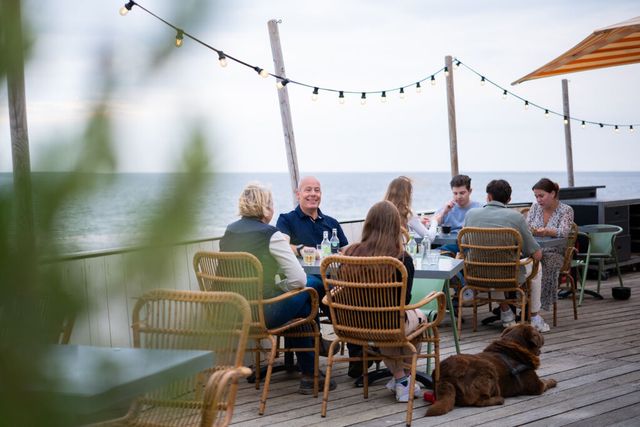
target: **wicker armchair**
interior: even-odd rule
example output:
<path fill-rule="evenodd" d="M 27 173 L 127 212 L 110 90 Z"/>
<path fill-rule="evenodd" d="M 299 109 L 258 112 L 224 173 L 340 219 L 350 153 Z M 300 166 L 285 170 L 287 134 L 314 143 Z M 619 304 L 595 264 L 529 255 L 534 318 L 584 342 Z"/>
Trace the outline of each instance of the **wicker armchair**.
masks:
<path fill-rule="evenodd" d="M 259 406 L 259 415 L 264 414 L 274 362 L 278 351 L 288 352 L 299 351 L 313 351 L 315 360 L 314 381 L 314 397 L 318 396 L 319 360 L 319 329 L 315 320 L 318 309 L 318 295 L 314 289 L 309 288 L 288 292 L 273 298 L 263 299 L 263 269 L 259 260 L 250 253 L 238 252 L 197 252 L 194 257 L 194 267 L 201 291 L 216 291 L 237 292 L 246 298 L 250 305 L 252 318 L 250 327 L 249 338 L 254 341 L 247 350 L 255 353 L 255 360 L 256 390 L 260 385 L 260 353 L 268 351 L 267 368 L 264 387 Z M 266 327 L 263 307 L 268 304 L 273 304 L 294 296 L 301 292 L 309 292 L 311 299 L 311 313 L 305 318 L 297 318 L 279 327 L 270 329 Z M 290 338 L 310 337 L 314 338 L 314 348 L 279 349 L 279 337 Z M 262 346 L 261 339 L 266 339 L 270 341 L 270 348 L 266 349 Z"/>
<path fill-rule="evenodd" d="M 326 416 L 329 393 L 329 382 L 334 362 L 358 361 L 363 363 L 364 380 L 363 397 L 368 398 L 368 377 L 366 368 L 368 360 L 379 360 L 381 355 L 371 348 L 403 347 L 412 351 L 410 390 L 414 388 L 418 359 L 435 358 L 434 389 L 439 377 L 440 340 L 438 326 L 444 315 L 445 299 L 443 292 L 431 292 L 415 304 L 405 305 L 407 278 L 406 267 L 398 260 L 391 257 L 355 257 L 335 255 L 325 258 L 321 265 L 321 273 L 327 293 L 324 300 L 329 308 L 334 331 L 338 339 L 332 343 L 329 350 L 321 416 Z M 423 324 L 408 336 L 405 335 L 405 311 L 422 307 L 432 301 L 437 301 L 437 315 L 430 321 Z M 362 357 L 342 357 L 333 355 L 333 349 L 342 343 L 352 343 L 363 347 Z M 433 352 L 419 354 L 412 342 L 416 340 L 433 345 Z M 407 425 L 411 425 L 413 402 L 413 393 L 409 393 L 406 420 Z"/>
<path fill-rule="evenodd" d="M 577 307 L 577 289 L 575 281 L 571 273 L 572 267 L 574 267 L 573 259 L 576 252 L 575 246 L 578 234 L 578 225 L 573 222 L 570 231 L 567 237 L 567 243 L 565 251 L 563 264 L 559 274 L 558 289 L 570 292 L 573 304 L 574 319 L 578 320 Z M 557 301 L 554 301 L 553 310 L 553 326 L 557 327 Z M 565 284 L 562 283 L 562 278 L 565 278 Z"/>
<path fill-rule="evenodd" d="M 194 377 L 182 379 L 163 388 L 136 399 L 127 414 L 121 418 L 94 425 L 103 426 L 227 426 L 231 420 L 237 392 L 237 380 L 250 374 L 250 369 L 242 366 L 248 336 L 250 317 L 250 309 L 245 299 L 234 293 L 219 293 L 167 290 L 153 290 L 142 296 L 137 302 L 133 311 L 133 338 L 135 347 L 150 348 L 208 350 L 215 352 L 211 368 L 201 372 Z"/>
<path fill-rule="evenodd" d="M 478 305 L 495 302 L 512 304 L 520 307 L 522 313 L 526 313 L 529 283 L 531 279 L 537 272 L 539 263 L 530 258 L 521 262 L 522 238 L 517 230 L 510 228 L 495 228 L 465 227 L 458 233 L 458 245 L 464 261 L 464 268 L 465 286 L 459 290 L 458 297 L 460 301 L 465 290 L 471 288 L 474 292 L 474 297 L 472 301 L 473 311 L 473 331 L 477 331 L 477 309 Z M 519 275 L 521 266 L 534 262 L 531 274 L 525 280 L 524 284 L 519 284 Z M 461 331 L 462 314 L 463 304 L 458 304 L 458 331 Z M 513 297 L 506 296 L 502 297 L 493 296 L 500 291 L 516 293 Z M 524 324 L 525 316 L 520 316 Z"/>

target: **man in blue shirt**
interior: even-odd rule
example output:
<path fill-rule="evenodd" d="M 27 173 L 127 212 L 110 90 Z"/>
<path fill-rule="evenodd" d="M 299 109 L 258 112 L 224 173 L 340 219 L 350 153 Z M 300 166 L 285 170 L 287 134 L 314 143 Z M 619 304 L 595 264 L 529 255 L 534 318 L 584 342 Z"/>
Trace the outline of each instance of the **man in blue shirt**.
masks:
<path fill-rule="evenodd" d="M 453 198 L 446 203 L 443 207 L 435 213 L 434 217 L 438 222 L 438 224 L 451 226 L 451 231 L 457 232 L 463 227 L 466 214 L 470 209 L 482 207 L 480 203 L 471 200 L 470 196 L 472 192 L 471 183 L 471 178 L 466 175 L 455 175 L 450 182 Z"/>
<path fill-rule="evenodd" d="M 294 210 L 280 215 L 275 226 L 284 234 L 290 236 L 290 244 L 294 253 L 299 256 L 303 247 L 310 247 L 314 249 L 323 241 L 323 232 L 327 231 L 330 239 L 332 233 L 332 229 L 336 229 L 341 248 L 348 245 L 348 241 L 338 221 L 333 218 L 322 213 L 319 207 L 322 195 L 320 183 L 317 178 L 310 176 L 301 178 L 296 194 L 299 204 Z"/>
<path fill-rule="evenodd" d="M 300 180 L 296 194 L 298 205 L 295 209 L 287 213 L 280 214 L 276 224 L 277 229 L 289 237 L 292 250 L 298 257 L 305 246 L 316 249 L 323 239 L 323 232 L 327 231 L 330 238 L 334 229 L 336 229 L 340 248 L 347 246 L 348 241 L 338 221 L 333 218 L 322 213 L 320 207 L 322 192 L 319 180 L 311 175 Z M 313 287 L 318 293 L 321 300 L 325 293 L 321 277 L 316 275 L 307 275 L 307 287 Z M 349 375 L 356 378 L 362 374 L 361 363 L 350 364 Z M 350 354 L 362 353 L 362 347 L 348 345 Z M 323 339 L 322 345 L 323 349 L 322 353 L 326 354 L 326 344 Z M 322 310 L 327 314 L 326 307 L 321 306 Z"/>

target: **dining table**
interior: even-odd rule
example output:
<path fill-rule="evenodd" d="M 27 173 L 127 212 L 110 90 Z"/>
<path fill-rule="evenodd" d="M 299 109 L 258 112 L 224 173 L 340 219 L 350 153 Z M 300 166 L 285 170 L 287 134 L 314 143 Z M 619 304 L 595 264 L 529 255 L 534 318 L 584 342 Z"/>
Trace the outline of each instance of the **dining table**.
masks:
<path fill-rule="evenodd" d="M 534 238 L 541 248 L 559 247 L 566 246 L 567 239 L 563 237 L 534 236 Z M 437 234 L 432 243 L 432 244 L 441 246 L 451 244 L 457 244 L 458 233 L 456 230 L 446 234 L 442 233 Z"/>
<path fill-rule="evenodd" d="M 102 347 L 83 345 L 51 345 L 41 360 L 41 366 L 46 380 L 29 386 L 30 391 L 53 400 L 59 412 L 76 420 L 85 422 L 94 418 L 94 415 L 113 407 L 125 405 L 138 396 L 161 387 L 174 381 L 192 376 L 214 364 L 214 355 L 212 351 Z"/>

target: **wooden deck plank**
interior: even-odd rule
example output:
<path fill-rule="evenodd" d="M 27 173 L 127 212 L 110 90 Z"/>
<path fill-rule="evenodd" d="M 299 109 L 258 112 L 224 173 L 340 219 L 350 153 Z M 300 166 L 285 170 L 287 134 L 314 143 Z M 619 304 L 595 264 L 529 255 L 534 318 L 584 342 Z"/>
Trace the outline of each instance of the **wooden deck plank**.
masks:
<path fill-rule="evenodd" d="M 540 396 L 521 396 L 507 399 L 504 405 L 485 408 L 456 408 L 448 414 L 438 417 L 424 418 L 427 405 L 421 398 L 414 401 L 413 426 L 508 425 L 610 425 L 623 426 L 640 425 L 640 335 L 636 332 L 640 327 L 640 298 L 632 290 L 632 298 L 626 301 L 616 301 L 611 298 L 610 288 L 618 284 L 615 277 L 601 283 L 604 301 L 586 297 L 579 311 L 579 319 L 574 321 L 571 300 L 560 300 L 558 306 L 558 326 L 546 334 L 539 373 L 542 377 L 555 378 L 559 386 Z M 406 404 L 396 402 L 394 396 L 384 388 L 385 379 L 369 387 L 369 399 L 363 399 L 362 389 L 353 387 L 353 380 L 346 375 L 347 363 L 336 364 L 332 377 L 338 382 L 338 388 L 330 393 L 327 418 L 320 417 L 322 394 L 317 399 L 297 393 L 299 375 L 278 373 L 273 376 L 266 412 L 261 418 L 257 413 L 260 392 L 248 383 L 241 383 L 233 419 L 233 425 L 244 426 L 280 425 L 293 426 L 321 425 L 342 426 L 404 426 Z M 478 353 L 502 331 L 499 325 L 478 326 L 478 332 L 471 332 L 471 311 L 465 309 L 461 345 L 463 353 Z M 446 324 L 441 327 L 441 355 L 443 359 L 455 353 L 450 326 Z M 640 283 L 640 272 L 624 274 L 625 285 L 636 288 Z M 545 320 L 551 324 L 551 314 L 544 313 Z M 321 359 L 321 368 L 325 369 L 326 359 Z M 488 312 L 481 312 L 479 318 L 487 317 Z M 595 282 L 591 281 L 589 288 L 595 288 Z M 424 362 L 418 368 L 424 371 Z"/>

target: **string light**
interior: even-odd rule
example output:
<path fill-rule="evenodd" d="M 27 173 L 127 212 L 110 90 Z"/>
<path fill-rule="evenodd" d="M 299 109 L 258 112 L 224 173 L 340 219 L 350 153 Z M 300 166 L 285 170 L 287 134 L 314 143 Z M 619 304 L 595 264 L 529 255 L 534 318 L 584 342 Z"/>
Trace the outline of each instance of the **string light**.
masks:
<path fill-rule="evenodd" d="M 279 90 L 283 89 L 289 82 L 289 80 L 285 78 L 286 79 L 279 79 L 276 85 Z"/>
<path fill-rule="evenodd" d="M 381 101 L 382 103 L 386 103 L 387 99 L 386 95 L 386 91 L 382 91 L 381 96 Z"/>
<path fill-rule="evenodd" d="M 223 52 L 224 51 L 218 51 L 218 58 L 220 66 L 224 68 L 225 67 L 227 66 L 227 61 L 226 57 Z"/>
<path fill-rule="evenodd" d="M 615 125 L 614 130 L 616 133 L 619 133 L 619 129 L 618 125 Z"/>
<path fill-rule="evenodd" d="M 569 121 L 567 116 L 564 116 L 564 120 L 563 121 L 565 125 L 569 124 Z"/>
<path fill-rule="evenodd" d="M 265 70 L 257 66 L 254 66 L 253 68 L 261 77 L 266 78 L 269 76 L 269 73 Z"/>
<path fill-rule="evenodd" d="M 178 28 L 175 41 L 175 46 L 177 47 L 181 47 L 183 43 L 184 31 Z"/>
<path fill-rule="evenodd" d="M 135 4 L 134 1 L 130 1 L 128 2 L 120 8 L 119 13 L 122 16 L 124 16 L 128 14 L 128 13 L 132 8 Z"/>
<path fill-rule="evenodd" d="M 362 106 L 363 104 L 363 107 L 366 103 L 366 93 L 364 92 L 362 92 L 361 96 L 361 100 L 360 102 Z"/>
<path fill-rule="evenodd" d="M 263 78 L 274 77 L 277 81 L 276 83 L 279 88 L 286 86 L 286 84 L 291 83 L 302 86 L 313 88 L 312 97 L 313 102 L 317 100 L 320 89 L 328 91 L 338 92 L 337 90 L 329 88 L 323 88 L 287 79 L 283 77 L 273 74 L 257 66 L 254 66 L 230 55 L 225 55 L 223 51 L 215 48 L 187 33 L 173 24 L 156 15 L 133 0 L 128 0 L 119 10 L 120 15 L 125 16 L 135 6 L 167 25 L 176 30 L 175 46 L 179 47 L 183 45 L 185 35 L 194 41 L 218 53 L 218 59 L 221 67 L 226 67 L 229 60 L 253 69 Z M 529 106 L 529 101 L 525 100 L 494 83 L 456 58 L 452 64 L 456 68 L 462 66 L 479 76 L 481 85 L 483 85 L 488 81 L 502 91 L 502 97 L 506 100 L 508 93 L 524 101 L 525 111 Z M 634 132 L 634 125 L 606 124 L 590 121 L 589 124 L 599 125 L 601 129 L 607 126 L 612 126 L 617 133 L 621 127 L 629 126 L 629 131 Z M 429 79 L 432 86 L 436 86 L 436 81 L 435 76 L 439 71 L 415 83 L 416 92 L 420 93 L 422 89 L 421 82 Z M 361 98 L 366 99 L 366 94 L 381 93 L 381 101 L 386 103 L 386 91 L 372 91 L 368 92 L 360 92 L 365 96 Z M 399 88 L 400 99 L 406 96 L 404 88 L 410 86 L 403 86 Z M 341 89 L 339 97 L 340 104 L 345 102 L 344 91 Z M 545 111 L 545 116 L 549 116 L 549 110 L 539 105 L 533 104 L 537 108 L 541 109 Z M 447 65 L 441 70 L 448 78 L 450 70 Z M 588 121 L 575 118 L 573 120 L 580 121 L 583 129 Z M 572 118 L 566 115 L 565 120 L 567 124 Z M 345 91 L 349 93 L 356 93 L 358 92 Z"/>
<path fill-rule="evenodd" d="M 545 114 L 545 118 L 549 118 L 549 110 L 547 109 L 545 109 L 545 113 L 543 114 Z"/>

